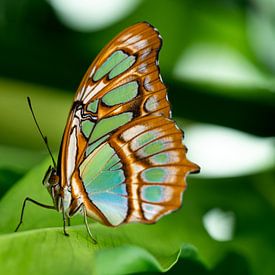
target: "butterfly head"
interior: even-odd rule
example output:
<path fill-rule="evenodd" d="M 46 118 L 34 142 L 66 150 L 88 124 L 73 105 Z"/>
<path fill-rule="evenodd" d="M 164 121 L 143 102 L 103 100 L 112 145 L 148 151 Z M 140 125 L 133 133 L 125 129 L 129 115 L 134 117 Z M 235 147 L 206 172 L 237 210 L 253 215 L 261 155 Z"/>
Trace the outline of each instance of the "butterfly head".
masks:
<path fill-rule="evenodd" d="M 60 179 L 58 175 L 57 176 L 57 171 L 55 167 L 49 166 L 49 167 L 45 175 L 42 183 L 45 186 L 52 197 L 54 204 L 58 210 L 59 207 L 59 203 L 60 193 Z"/>

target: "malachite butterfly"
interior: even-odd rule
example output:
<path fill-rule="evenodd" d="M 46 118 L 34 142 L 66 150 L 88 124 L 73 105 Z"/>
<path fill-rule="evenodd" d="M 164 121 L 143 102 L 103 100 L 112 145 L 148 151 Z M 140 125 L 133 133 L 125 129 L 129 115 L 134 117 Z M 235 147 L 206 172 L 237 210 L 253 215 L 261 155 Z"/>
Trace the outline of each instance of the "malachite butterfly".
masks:
<path fill-rule="evenodd" d="M 159 32 L 152 26 L 146 22 L 142 22 L 127 28 L 113 39 L 99 54 L 86 73 L 76 93 L 64 132 L 57 165 L 48 169 L 43 182 L 53 199 L 54 206 L 46 206 L 27 198 L 24 203 L 28 200 L 48 208 L 54 208 L 63 213 L 65 234 L 65 221 L 77 213 L 83 214 L 88 231 L 91 236 L 87 223 L 87 216 L 109 226 L 117 226 L 124 223 L 137 222 L 152 224 L 156 222 L 161 217 L 177 209 L 181 206 L 183 192 L 186 186 L 186 177 L 189 172 L 199 172 L 199 167 L 186 159 L 186 148 L 183 143 L 183 133 L 171 118 L 170 105 L 167 96 L 166 88 L 162 81 L 158 64 L 158 56 L 162 42 Z M 20 225 L 24 216 L 22 212 Z"/>

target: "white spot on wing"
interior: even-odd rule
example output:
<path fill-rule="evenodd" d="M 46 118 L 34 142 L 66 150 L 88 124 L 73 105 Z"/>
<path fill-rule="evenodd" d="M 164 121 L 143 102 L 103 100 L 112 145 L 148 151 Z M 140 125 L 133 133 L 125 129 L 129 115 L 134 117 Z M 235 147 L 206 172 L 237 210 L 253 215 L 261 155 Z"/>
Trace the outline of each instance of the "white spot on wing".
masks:
<path fill-rule="evenodd" d="M 147 76 L 144 80 L 144 86 L 147 91 L 152 91 L 152 87 L 154 87 L 149 83 L 151 82 L 151 78 Z"/>
<path fill-rule="evenodd" d="M 145 107 L 148 112 L 150 112 L 154 111 L 158 108 L 158 104 L 159 105 L 155 96 L 152 96 L 148 98 L 145 103 Z"/>
<path fill-rule="evenodd" d="M 164 207 L 163 206 L 147 204 L 148 203 L 143 203 L 142 206 L 144 213 L 145 218 L 149 220 L 153 219 L 156 215 L 164 209 Z"/>
<path fill-rule="evenodd" d="M 138 72 L 141 73 L 146 73 L 147 69 L 147 64 L 146 63 L 142 63 L 138 68 Z"/>
<path fill-rule="evenodd" d="M 162 83 L 163 83 L 163 80 L 161 74 L 159 74 L 159 78 Z"/>
<path fill-rule="evenodd" d="M 130 44 L 134 43 L 138 41 L 143 37 L 140 35 L 136 35 L 131 37 L 127 40 L 127 42 L 125 43 Z"/>
<path fill-rule="evenodd" d="M 143 125 L 137 125 L 129 129 L 122 133 L 122 138 L 126 141 L 130 140 L 131 139 L 140 133 L 146 130 L 146 127 Z"/>
<path fill-rule="evenodd" d="M 140 49 L 145 48 L 147 47 L 148 43 L 148 41 L 146 40 L 140 40 L 142 41 L 137 41 L 139 42 L 135 43 L 135 47 L 140 50 Z"/>
<path fill-rule="evenodd" d="M 147 47 L 149 48 L 144 49 L 144 50 L 141 55 L 140 59 L 143 60 L 151 53 L 151 48 Z"/>
<path fill-rule="evenodd" d="M 177 124 L 174 124 L 176 129 L 180 131 L 180 129 Z"/>
<path fill-rule="evenodd" d="M 90 77 L 92 77 L 95 71 L 95 67 L 93 67 L 91 72 L 89 76 Z"/>
<path fill-rule="evenodd" d="M 103 81 L 99 81 L 97 85 L 92 90 L 91 87 L 88 91 L 88 88 L 85 93 L 86 96 L 83 101 L 84 104 L 87 104 L 91 99 L 93 97 L 103 89 L 107 84 L 106 85 Z"/>

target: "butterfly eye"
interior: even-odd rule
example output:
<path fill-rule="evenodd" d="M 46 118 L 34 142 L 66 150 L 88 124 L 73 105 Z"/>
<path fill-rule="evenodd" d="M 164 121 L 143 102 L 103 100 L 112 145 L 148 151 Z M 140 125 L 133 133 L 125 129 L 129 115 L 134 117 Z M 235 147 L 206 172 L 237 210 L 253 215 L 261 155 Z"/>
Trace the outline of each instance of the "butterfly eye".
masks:
<path fill-rule="evenodd" d="M 51 175 L 50 176 L 49 181 L 48 181 L 50 185 L 54 185 L 58 184 L 59 180 L 59 178 L 56 174 L 56 172 L 57 171 L 53 170 Z"/>
<path fill-rule="evenodd" d="M 59 177 L 57 175 L 55 168 L 54 168 L 51 166 L 50 165 L 44 177 L 43 181 L 43 185 L 46 186 L 51 186 L 56 185 L 59 181 Z"/>

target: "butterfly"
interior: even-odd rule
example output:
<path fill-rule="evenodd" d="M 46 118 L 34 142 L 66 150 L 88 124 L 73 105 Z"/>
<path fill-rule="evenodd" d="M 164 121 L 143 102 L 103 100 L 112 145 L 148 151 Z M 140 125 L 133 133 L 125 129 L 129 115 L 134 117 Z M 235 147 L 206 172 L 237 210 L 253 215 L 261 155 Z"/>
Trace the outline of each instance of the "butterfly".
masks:
<path fill-rule="evenodd" d="M 63 227 L 65 235 L 68 235 L 65 228 L 67 220 L 78 213 L 82 214 L 89 234 L 94 241 L 88 225 L 87 216 L 108 226 L 117 226 L 125 223 L 136 222 L 152 224 L 156 222 L 159 218 L 179 208 L 182 202 L 182 194 L 186 186 L 186 176 L 191 172 L 199 172 L 199 167 L 185 158 L 187 150 L 183 142 L 183 133 L 171 118 L 171 110 L 167 95 L 167 90 L 160 75 L 158 57 L 162 44 L 162 39 L 157 29 L 146 22 L 141 22 L 126 29 L 116 36 L 100 53 L 88 69 L 76 93 L 69 115 L 62 139 L 57 165 L 50 166 L 43 181 L 53 200 L 53 205 L 45 205 L 28 198 L 24 202 L 21 214 L 21 219 L 17 229 L 22 223 L 25 204 L 30 201 L 47 208 L 55 209 L 63 213 Z"/>

